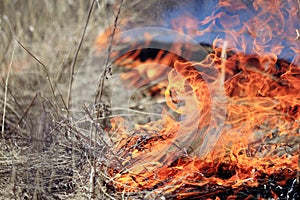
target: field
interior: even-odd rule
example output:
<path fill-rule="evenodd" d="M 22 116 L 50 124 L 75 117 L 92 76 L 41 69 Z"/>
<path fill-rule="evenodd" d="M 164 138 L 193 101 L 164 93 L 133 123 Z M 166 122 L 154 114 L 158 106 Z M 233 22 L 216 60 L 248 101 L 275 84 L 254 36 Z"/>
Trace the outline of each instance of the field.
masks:
<path fill-rule="evenodd" d="M 91 1 L 40 1 L 30 0 L 26 1 L 20 0 L 15 1 L 0 0 L 0 66 L 1 70 L 0 99 L 1 133 L 0 148 L 0 199 L 77 199 L 90 198 L 95 195 L 100 199 L 104 199 L 105 191 L 101 191 L 101 187 L 95 187 L 103 184 L 99 176 L 95 182 L 95 174 L 90 171 L 95 166 L 91 163 L 94 159 L 91 155 L 90 140 L 73 134 L 72 128 L 77 128 L 72 116 L 77 112 L 72 108 L 73 102 L 72 97 L 80 96 L 82 92 L 75 89 L 73 85 L 83 83 L 87 80 L 71 79 L 72 75 L 87 57 L 95 46 L 97 35 L 106 27 L 113 22 L 114 17 L 111 4 L 107 1 L 95 1 L 89 17 L 89 11 L 91 7 Z M 82 90 L 90 90 L 95 93 L 95 83 L 91 85 L 84 85 Z M 104 63 L 98 62 L 99 71 L 103 70 Z M 96 77 L 99 78 L 101 73 Z"/>

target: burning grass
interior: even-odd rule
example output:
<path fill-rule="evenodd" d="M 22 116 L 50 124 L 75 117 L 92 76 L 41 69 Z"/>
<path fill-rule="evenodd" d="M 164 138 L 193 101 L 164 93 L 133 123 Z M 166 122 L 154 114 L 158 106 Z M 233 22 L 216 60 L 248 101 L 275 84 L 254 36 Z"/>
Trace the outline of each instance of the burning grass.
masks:
<path fill-rule="evenodd" d="M 36 5 L 32 1 L 11 3 L 1 0 L 1 40 L 4 47 L 1 51 L 1 104 L 2 110 L 0 165 L 0 195 L 6 198 L 49 199 L 53 198 L 140 199 L 258 199 L 299 199 L 299 144 L 300 98 L 299 41 L 294 39 L 299 36 L 298 7 L 294 0 L 270 2 L 264 1 L 242 1 L 221 0 L 209 1 L 185 1 L 171 5 L 173 1 L 155 1 L 146 5 L 136 0 L 113 4 L 93 0 L 94 9 L 88 2 L 43 2 Z M 164 45 L 167 49 L 149 48 L 161 44 L 159 33 L 143 32 L 143 43 L 130 42 L 141 36 L 129 35 L 116 45 L 115 41 L 126 29 L 154 24 L 171 28 L 196 40 L 197 46 L 177 40 L 170 31 Z M 109 17 L 111 27 L 96 39 L 99 46 L 104 41 L 108 42 L 92 53 L 92 61 L 88 56 L 98 33 L 97 27 L 106 27 L 104 20 L 113 10 L 116 14 Z M 130 23 L 128 19 L 139 19 L 140 14 L 150 16 L 142 22 Z M 199 15 L 198 8 L 209 15 L 205 17 Z"/>
<path fill-rule="evenodd" d="M 225 78 L 225 84 L 227 114 L 220 137 L 215 137 L 213 141 L 206 138 L 205 131 L 209 132 L 207 121 L 203 120 L 198 121 L 190 117 L 177 121 L 168 117 L 159 121 L 150 123 L 136 128 L 126 136 L 128 131 L 126 127 L 120 127 L 121 121 L 111 129 L 114 134 L 119 134 L 122 139 L 118 142 L 116 154 L 122 162 L 121 168 L 117 163 L 112 163 L 112 169 L 123 169 L 110 172 L 115 180 L 114 187 L 127 192 L 150 191 L 154 194 L 165 195 L 174 198 L 222 198 L 231 196 L 233 198 L 262 198 L 279 197 L 296 198 L 298 184 L 296 180 L 299 172 L 298 156 L 299 131 L 298 112 L 286 112 L 298 106 L 297 80 L 288 81 L 289 71 L 297 71 L 299 67 L 288 65 L 284 62 L 278 61 L 280 71 L 275 69 L 265 73 L 259 70 L 259 59 L 254 69 L 243 67 L 248 65 L 249 59 L 256 59 L 252 56 L 246 56 L 242 59 L 240 54 L 228 57 Z M 198 70 L 202 67 L 213 66 L 220 69 L 222 64 L 221 59 L 212 54 L 207 57 L 214 65 L 205 60 L 201 63 L 186 63 L 174 62 L 174 69 L 184 76 L 182 80 L 193 86 L 197 105 L 202 109 L 209 109 L 209 105 L 201 106 L 201 102 L 206 101 L 196 96 L 205 94 L 199 75 L 208 70 Z M 206 142 L 215 142 L 214 146 L 207 155 L 198 154 L 199 147 L 210 148 Z M 172 88 L 177 94 L 176 99 L 186 100 L 191 98 L 183 98 L 179 95 L 191 95 L 190 89 L 186 92 L 177 92 L 183 87 L 179 84 L 179 88 Z M 177 106 L 171 106 L 180 102 L 171 100 L 168 90 L 172 87 L 165 87 L 165 93 L 172 103 L 165 103 L 172 109 L 178 110 Z M 183 115 L 188 115 L 192 111 L 183 107 L 190 106 L 195 109 L 192 103 L 188 103 L 179 105 Z M 259 88 L 269 87 L 258 95 L 253 91 L 258 92 L 255 88 L 256 83 Z M 240 63 L 232 69 L 232 61 L 238 57 Z M 192 125 L 196 124 L 199 132 L 193 131 L 193 126 L 187 128 L 185 124 Z M 178 80 L 168 76 L 169 86 L 171 81 Z M 284 97 L 292 95 L 289 103 Z M 209 116 L 209 111 L 205 110 L 205 117 Z M 201 85 L 201 93 L 196 93 Z M 202 119 L 193 114 L 193 118 Z M 188 119 L 188 124 L 184 121 Z M 192 136 L 188 134 L 192 131 Z"/>
<path fill-rule="evenodd" d="M 189 13 L 170 20 L 173 29 L 189 35 L 201 43 L 211 40 L 212 48 L 205 59 L 188 62 L 175 55 L 171 59 L 167 56 L 160 57 L 158 63 L 153 57 L 139 62 L 142 51 L 137 50 L 115 61 L 131 71 L 126 71 L 123 80 L 136 88 L 159 79 L 159 84 L 154 84 L 148 95 L 165 98 L 161 119 L 130 128 L 126 124 L 130 124 L 130 120 L 115 118 L 110 134 L 116 138 L 110 173 L 114 180 L 110 185 L 118 191 L 129 192 L 147 191 L 154 195 L 165 195 L 171 198 L 226 198 L 251 198 L 298 198 L 299 194 L 294 190 L 298 187 L 299 161 L 299 58 L 298 53 L 299 43 L 295 42 L 295 34 L 287 30 L 296 30 L 299 25 L 296 21 L 299 14 L 286 10 L 287 8 L 298 9 L 294 1 L 280 2 L 275 5 L 255 0 L 253 4 L 244 2 L 220 1 L 213 12 L 208 14 L 201 22 L 197 14 Z M 168 65 L 169 69 L 158 67 L 152 68 L 153 63 Z M 151 44 L 147 39 L 153 37 L 145 34 L 145 40 Z M 215 32 L 220 33 L 214 38 L 210 38 Z M 263 189 L 268 191 L 256 192 Z M 152 91 L 159 91 L 153 95 Z"/>

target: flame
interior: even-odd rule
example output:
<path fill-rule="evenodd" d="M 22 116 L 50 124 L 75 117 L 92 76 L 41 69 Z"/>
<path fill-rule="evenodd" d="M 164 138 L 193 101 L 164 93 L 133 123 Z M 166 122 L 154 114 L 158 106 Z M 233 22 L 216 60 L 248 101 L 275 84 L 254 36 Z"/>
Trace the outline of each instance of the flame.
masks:
<path fill-rule="evenodd" d="M 212 193 L 217 191 L 218 186 L 235 189 L 243 186 L 256 187 L 266 182 L 268 176 L 276 176 L 276 184 L 283 185 L 299 172 L 299 152 L 298 148 L 300 127 L 300 42 L 295 40 L 299 26 L 299 12 L 298 2 L 294 0 L 278 1 L 255 0 L 252 4 L 242 1 L 220 0 L 212 14 L 201 20 L 188 13 L 177 18 L 171 19 L 172 29 L 188 35 L 203 43 L 212 43 L 212 50 L 205 59 L 191 62 L 182 59 L 177 55 L 162 50 L 157 52 L 155 57 L 144 60 L 138 60 L 142 50 L 138 50 L 124 54 L 115 62 L 129 70 L 120 77 L 132 88 L 157 80 L 161 81 L 150 88 L 149 94 L 165 97 L 166 106 L 163 110 L 161 119 L 142 125 L 138 125 L 131 131 L 126 128 L 122 117 L 112 118 L 111 134 L 118 134 L 120 139 L 116 142 L 115 151 L 121 161 L 112 165 L 111 174 L 116 189 L 127 191 L 154 190 L 158 193 L 176 193 L 180 199 L 193 194 L 204 195 L 203 188 Z M 220 130 L 220 138 L 213 134 L 221 122 L 221 112 L 226 112 L 226 119 Z M 226 111 L 218 104 L 214 104 L 214 97 L 224 95 Z M 147 41 L 152 39 L 150 35 L 145 35 Z M 220 84 L 226 93 L 220 93 Z"/>

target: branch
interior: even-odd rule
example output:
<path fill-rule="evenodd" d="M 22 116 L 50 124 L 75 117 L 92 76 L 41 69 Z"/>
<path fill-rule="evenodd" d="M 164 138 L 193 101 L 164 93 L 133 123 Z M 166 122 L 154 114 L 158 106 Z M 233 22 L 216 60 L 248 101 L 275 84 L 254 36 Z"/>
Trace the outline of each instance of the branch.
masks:
<path fill-rule="evenodd" d="M 117 25 L 118 21 L 121 11 L 121 9 L 123 5 L 123 0 L 121 0 L 121 2 L 119 6 L 117 14 L 115 18 L 114 24 L 113 31 L 110 37 L 109 43 L 107 51 L 107 55 L 104 66 L 105 66 L 104 70 L 100 77 L 99 82 L 96 93 L 95 98 L 95 99 L 94 103 L 101 102 L 101 101 L 103 94 L 103 90 L 105 78 L 107 74 L 107 73 L 110 69 L 109 60 L 111 52 L 112 47 L 112 43 L 117 29 Z"/>

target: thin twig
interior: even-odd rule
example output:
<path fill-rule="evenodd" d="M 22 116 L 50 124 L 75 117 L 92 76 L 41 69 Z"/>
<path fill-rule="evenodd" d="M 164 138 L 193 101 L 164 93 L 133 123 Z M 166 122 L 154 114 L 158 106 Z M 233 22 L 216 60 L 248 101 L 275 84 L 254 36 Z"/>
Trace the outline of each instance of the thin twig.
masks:
<path fill-rule="evenodd" d="M 46 75 L 46 79 L 48 80 L 50 87 L 53 97 L 55 97 L 55 93 L 52 81 L 50 75 L 46 66 L 43 62 L 42 62 L 32 53 L 17 39 L 15 39 L 22 48 L 33 58 L 42 66 Z M 64 105 L 67 110 L 67 108 L 65 102 L 61 94 L 59 94 L 60 97 L 62 102 Z"/>
<path fill-rule="evenodd" d="M 26 109 L 25 111 L 15 125 L 14 128 L 11 128 L 13 129 L 8 132 L 11 133 L 16 130 L 19 125 L 24 118 L 27 114 L 33 105 L 35 101 L 38 96 L 39 95 L 41 94 L 37 93 L 36 94 L 29 105 Z"/>
<path fill-rule="evenodd" d="M 93 9 L 94 3 L 95 5 L 95 0 L 92 0 L 92 2 L 89 9 L 88 14 L 81 38 L 76 50 L 74 57 L 71 64 L 71 72 L 69 84 L 67 99 L 67 114 L 69 117 L 69 110 L 71 106 L 71 98 L 72 88 L 74 80 L 75 65 L 78 57 L 79 51 L 82 45 L 85 35 L 90 18 Z"/>
<path fill-rule="evenodd" d="M 108 46 L 106 59 L 104 64 L 104 68 L 103 72 L 100 76 L 97 89 L 96 91 L 94 103 L 95 103 L 95 106 L 99 101 L 101 104 L 101 101 L 103 93 L 104 82 L 108 71 L 109 71 L 110 67 L 108 63 L 109 63 L 110 55 L 111 53 L 113 40 L 116 32 L 119 16 L 121 12 L 121 9 L 123 5 L 123 0 L 121 0 L 117 13 L 116 17 L 115 18 L 114 25 L 113 29 Z M 102 128 L 98 125 L 97 120 L 94 127 L 92 125 L 90 132 L 90 137 L 92 141 L 93 135 L 94 132 L 94 141 L 96 142 L 98 130 L 100 127 L 100 132 L 103 132 Z M 92 196 L 95 192 L 95 181 L 91 184 L 92 188 Z M 95 168 L 93 170 L 95 171 L 96 166 L 96 162 L 95 160 L 91 166 Z M 97 112 L 97 119 L 100 117 L 100 112 Z M 95 132 L 93 131 L 94 129 L 95 128 Z"/>
<path fill-rule="evenodd" d="M 121 0 L 121 2 L 119 6 L 117 14 L 115 18 L 113 30 L 111 36 L 110 34 L 110 38 L 107 51 L 107 55 L 104 66 L 105 66 L 104 70 L 100 77 L 99 82 L 96 93 L 95 98 L 95 99 L 94 103 L 101 102 L 102 97 L 103 93 L 104 82 L 108 71 L 109 71 L 110 65 L 109 66 L 109 61 L 111 53 L 113 40 L 117 29 L 118 20 L 121 12 L 121 9 L 123 5 L 123 0 Z"/>
<path fill-rule="evenodd" d="M 2 128 L 1 132 L 2 134 L 2 138 L 4 138 L 5 123 L 6 113 L 7 100 L 8 88 L 8 83 L 11 69 L 14 57 L 14 52 L 15 54 L 14 48 L 15 44 L 13 44 L 12 56 L 11 57 L 10 63 L 8 69 L 8 70 L 5 82 L 5 87 L 4 98 L 3 107 L 2 124 Z"/>

